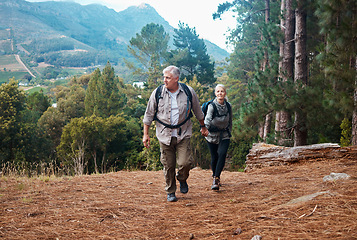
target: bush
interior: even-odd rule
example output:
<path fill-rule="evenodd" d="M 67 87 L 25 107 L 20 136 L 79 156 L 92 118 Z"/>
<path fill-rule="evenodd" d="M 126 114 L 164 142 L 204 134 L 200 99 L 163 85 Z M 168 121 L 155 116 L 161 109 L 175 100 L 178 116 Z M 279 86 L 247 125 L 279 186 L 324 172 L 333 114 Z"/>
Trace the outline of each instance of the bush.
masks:
<path fill-rule="evenodd" d="M 351 125 L 352 125 L 348 118 L 344 118 L 340 126 L 341 130 L 341 135 L 340 142 L 342 147 L 350 146 L 351 144 L 351 139 L 352 135 L 351 128 L 352 130 Z"/>

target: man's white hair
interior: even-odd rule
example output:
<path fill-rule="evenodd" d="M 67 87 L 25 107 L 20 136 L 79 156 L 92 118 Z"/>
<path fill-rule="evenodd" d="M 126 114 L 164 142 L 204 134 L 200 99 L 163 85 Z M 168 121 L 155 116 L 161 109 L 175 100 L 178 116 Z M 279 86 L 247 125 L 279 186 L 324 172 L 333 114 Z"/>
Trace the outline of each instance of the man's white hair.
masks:
<path fill-rule="evenodd" d="M 167 72 L 172 74 L 175 77 L 179 77 L 180 75 L 180 69 L 177 67 L 172 65 L 167 67 L 163 70 L 164 75 Z"/>

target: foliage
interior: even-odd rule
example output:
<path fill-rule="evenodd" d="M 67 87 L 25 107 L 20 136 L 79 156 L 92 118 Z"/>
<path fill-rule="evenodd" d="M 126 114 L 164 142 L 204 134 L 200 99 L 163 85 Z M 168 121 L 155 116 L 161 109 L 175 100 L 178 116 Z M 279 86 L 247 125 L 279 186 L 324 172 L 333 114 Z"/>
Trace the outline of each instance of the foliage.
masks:
<path fill-rule="evenodd" d="M 40 118 L 43 113 L 50 107 L 50 100 L 48 96 L 46 95 L 44 95 L 43 91 L 39 91 L 41 92 L 35 92 L 28 95 L 26 100 L 28 109 L 38 115 L 38 118 Z"/>
<path fill-rule="evenodd" d="M 23 116 L 22 113 L 25 108 L 25 101 L 26 97 L 25 93 L 18 88 L 17 82 L 12 78 L 9 83 L 5 83 L 0 86 L 0 128 L 1 150 L 2 154 L 1 155 L 0 162 L 3 163 L 7 161 L 12 161 L 16 159 L 22 159 L 21 155 L 23 154 L 21 151 L 21 130 L 23 126 L 22 119 Z"/>
<path fill-rule="evenodd" d="M 27 163 L 39 161 L 45 158 L 48 153 L 47 148 L 47 142 L 45 138 L 43 138 L 36 124 L 41 113 L 41 109 L 36 114 L 36 110 L 26 108 L 26 95 L 23 91 L 19 89 L 16 81 L 13 79 L 7 84 L 2 84 L 0 87 L 0 113 L 0 137 L 1 141 L 0 148 L 0 163 L 2 164 L 6 162 L 21 163 Z"/>
<path fill-rule="evenodd" d="M 160 160 L 160 146 L 159 142 L 156 137 L 152 136 L 151 139 L 150 144 L 150 148 L 144 148 L 142 152 L 138 156 L 143 160 L 141 160 L 143 163 L 143 167 L 145 167 L 145 170 L 151 170 L 155 171 L 164 169 L 163 168 L 163 167 Z M 154 128 L 151 132 L 155 132 Z"/>
<path fill-rule="evenodd" d="M 318 7 L 316 11 L 316 16 L 318 16 L 318 21 L 321 35 L 326 38 L 324 49 L 320 53 L 318 56 L 319 63 L 323 65 L 323 70 L 326 78 L 328 79 L 330 87 L 329 92 L 327 92 L 329 100 L 333 104 L 338 104 L 340 112 L 347 116 L 351 116 L 353 109 L 353 92 L 356 87 L 355 83 L 357 74 L 357 70 L 355 65 L 357 48 L 356 36 L 357 28 L 357 24 L 356 1 L 341 1 L 337 0 L 333 1 L 319 0 L 317 3 Z"/>
<path fill-rule="evenodd" d="M 353 101 L 352 95 L 354 87 L 355 75 L 355 69 L 349 64 L 355 57 L 355 41 L 350 40 L 354 37 L 355 28 L 353 9 L 355 9 L 355 3 L 348 1 L 308 1 L 309 8 L 306 8 L 307 18 L 308 39 L 307 43 L 309 80 L 307 85 L 294 83 L 291 79 L 285 82 L 280 81 L 278 74 L 278 64 L 280 60 L 278 43 L 282 40 L 279 28 L 281 15 L 280 13 L 280 1 L 270 1 L 270 19 L 267 23 L 264 18 L 265 1 L 230 1 L 219 5 L 213 18 L 218 18 L 227 11 L 235 11 L 237 23 L 236 29 L 232 30 L 228 40 L 235 46 L 230 58 L 230 64 L 227 68 L 229 78 L 227 82 L 229 89 L 228 95 L 235 111 L 234 137 L 239 139 L 256 138 L 258 133 L 258 129 L 263 123 L 266 114 L 283 110 L 294 116 L 295 111 L 306 115 L 306 127 L 309 132 L 307 142 L 311 144 L 316 142 L 339 141 L 338 127 L 344 116 L 351 116 Z M 274 143 L 274 133 L 268 137 L 267 141 Z M 268 66 L 263 67 L 265 59 L 269 59 Z M 328 37 L 326 42 L 324 37 Z M 289 125 L 293 129 L 294 125 Z"/>
<path fill-rule="evenodd" d="M 107 61 L 116 62 L 118 61 L 116 52 L 96 51 L 78 51 L 74 52 L 52 52 L 41 55 L 46 63 L 53 65 L 57 67 L 89 67 L 101 65 L 105 65 Z"/>
<path fill-rule="evenodd" d="M 70 123 L 65 126 L 62 133 L 60 145 L 57 148 L 62 164 L 69 166 L 74 170 L 73 174 L 80 174 L 97 172 L 104 172 L 108 171 L 109 167 L 113 170 L 118 170 L 123 169 L 127 161 L 133 158 L 132 153 L 139 152 L 138 146 L 141 146 L 133 136 L 137 136 L 141 130 L 134 120 L 128 121 L 121 116 L 111 116 L 107 118 L 93 116 L 89 117 L 73 118 Z"/>
<path fill-rule="evenodd" d="M 200 132 L 200 125 L 198 121 L 195 116 L 191 118 L 192 125 L 192 135 L 190 143 L 191 145 L 192 153 L 194 161 L 194 166 L 199 166 L 208 169 L 210 161 L 210 156 L 208 148 L 205 140 L 202 136 Z M 195 76 L 192 80 L 187 82 L 188 85 L 192 87 L 195 91 L 197 95 L 201 105 L 205 102 L 211 99 L 214 95 L 214 90 L 210 87 L 201 84 Z M 185 80 L 182 82 L 186 82 L 186 78 Z"/>
<path fill-rule="evenodd" d="M 74 49 L 74 45 L 73 41 L 68 38 L 57 38 L 53 39 L 35 39 L 30 43 L 23 46 L 29 51 L 33 53 L 43 53 L 55 51 L 69 50 L 73 50 Z"/>
<path fill-rule="evenodd" d="M 85 173 L 85 169 L 88 165 L 89 153 L 87 150 L 89 142 L 88 138 L 92 130 L 88 122 L 83 118 L 73 118 L 71 122 L 64 127 L 62 132 L 60 145 L 57 148 L 59 155 L 63 160 L 62 161 L 63 165 L 70 165 L 76 175 L 81 175 Z"/>
<path fill-rule="evenodd" d="M 53 169 L 60 169 L 68 174 L 80 174 L 101 173 L 123 169 L 134 170 L 161 170 L 159 142 L 155 136 L 155 126 L 150 126 L 151 148 L 147 149 L 142 147 L 142 120 L 148 99 L 157 82 L 163 68 L 170 63 L 182 68 L 182 81 L 193 87 L 201 103 L 213 98 L 213 84 L 220 83 L 226 85 L 228 99 L 232 106 L 233 118 L 233 130 L 228 156 L 232 163 L 230 170 L 244 169 L 245 157 L 253 143 L 261 140 L 257 134 L 266 114 L 283 110 L 293 115 L 297 110 L 306 113 L 306 127 L 309 131 L 308 144 L 340 141 L 342 146 L 351 145 L 351 118 L 355 107 L 352 96 L 355 89 L 356 71 L 355 67 L 356 31 L 356 7 L 353 1 L 323 0 L 311 1 L 307 12 L 309 77 L 307 85 L 293 83 L 292 78 L 285 82 L 279 80 L 279 43 L 282 38 L 280 28 L 280 1 L 270 1 L 270 23 L 264 22 L 264 1 L 234 0 L 220 5 L 214 17 L 218 17 L 226 11 L 236 11 L 237 27 L 232 30 L 228 40 L 233 44 L 234 50 L 227 63 L 220 62 L 214 79 L 214 66 L 207 54 L 206 46 L 193 27 L 180 23 L 175 32 L 174 45 L 177 49 L 168 52 L 168 35 L 161 24 L 148 24 L 131 40 L 129 49 L 140 64 L 136 65 L 149 80 L 145 88 L 141 89 L 124 83 L 134 80 L 133 76 L 123 79 L 115 75 L 114 69 L 108 61 L 120 62 L 118 45 L 109 37 L 97 44 L 98 39 L 88 39 L 87 43 L 99 48 L 94 51 L 71 51 L 72 43 L 76 49 L 78 43 L 59 40 L 51 41 L 40 39 L 23 47 L 28 49 L 45 46 L 43 54 L 24 57 L 27 61 L 52 62 L 55 66 L 44 69 L 43 75 L 49 78 L 66 77 L 66 72 L 56 66 L 91 66 L 93 73 L 68 79 L 58 80 L 50 84 L 57 107 L 50 107 L 50 96 L 43 92 L 22 92 L 14 79 L 0 86 L 0 163 L 14 166 L 19 172 L 21 168 L 35 168 L 41 163 L 54 163 Z M 196 167 L 209 168 L 210 156 L 204 139 L 200 134 L 198 121 L 192 117 L 193 131 L 191 146 Z M 275 134 L 271 133 L 264 141 L 275 144 Z M 13 76 L 18 73 L 7 70 L 0 75 Z M 126 70 L 120 65 L 116 69 L 123 75 Z M 14 61 L 14 58 L 1 57 L 0 61 Z M 108 63 L 102 70 L 93 66 Z M 100 31 L 101 24 L 96 23 L 96 30 Z M 83 36 L 79 33 L 75 37 L 80 40 Z M 66 25 L 55 25 L 56 30 Z M 54 52 L 61 49 L 60 44 L 66 51 Z"/>
<path fill-rule="evenodd" d="M 83 116 L 84 114 L 85 108 L 84 104 L 85 98 L 85 91 L 81 86 L 77 85 L 72 85 L 71 87 L 57 86 L 55 92 L 56 98 L 58 111 L 62 113 L 62 114 L 66 119 L 67 123 L 68 122 L 73 118 L 78 118 Z"/>
<path fill-rule="evenodd" d="M 191 28 L 186 24 L 180 22 L 178 26 L 180 28 L 175 30 L 174 41 L 174 45 L 177 49 L 171 51 L 172 58 L 171 56 L 170 62 L 175 65 L 181 69 L 181 79 L 187 78 L 188 80 L 192 80 L 195 75 L 201 84 L 212 84 L 215 82 L 214 71 L 214 62 L 211 62 L 209 55 L 207 53 L 207 48 L 202 38 L 201 40 L 196 32 L 195 28 Z"/>
<path fill-rule="evenodd" d="M 340 126 L 342 131 L 341 133 L 341 137 L 340 142 L 342 147 L 350 146 L 351 142 L 351 121 L 350 123 L 349 119 L 345 118 L 342 122 Z"/>
<path fill-rule="evenodd" d="M 165 31 L 163 26 L 155 23 L 150 23 L 142 28 L 140 34 L 138 32 L 135 37 L 131 38 L 130 42 L 130 46 L 128 46 L 128 50 L 143 67 L 144 68 L 136 68 L 134 73 L 144 76 L 148 79 L 148 84 L 156 84 L 157 80 L 161 77 L 162 65 L 166 62 L 168 49 L 169 35 Z M 134 64 L 130 64 L 133 68 Z"/>
<path fill-rule="evenodd" d="M 232 138 L 230 144 L 230 148 L 229 146 L 228 154 L 231 155 L 231 169 L 229 170 L 240 170 L 245 168 L 245 163 L 247 154 L 248 154 L 250 149 L 251 149 L 253 141 L 253 139 L 240 139 Z"/>
<path fill-rule="evenodd" d="M 119 92 L 118 86 L 119 80 L 116 76 L 115 78 L 114 70 L 108 62 L 102 73 L 97 69 L 92 75 L 90 80 L 88 84 L 88 88 L 86 92 L 85 101 L 84 100 L 86 116 L 97 115 L 95 116 L 107 117 L 118 114 L 120 109 L 125 105 L 126 99 L 125 94 Z"/>
<path fill-rule="evenodd" d="M 61 138 L 62 130 L 66 123 L 66 119 L 63 113 L 58 110 L 58 108 L 50 107 L 42 114 L 42 115 L 38 121 L 37 123 L 39 128 L 42 133 L 42 134 L 49 142 L 49 146 L 48 146 L 50 154 L 49 156 L 54 158 L 53 154 L 55 153 L 56 148 L 59 144 Z"/>
<path fill-rule="evenodd" d="M 63 70 L 57 67 L 48 66 L 50 67 L 46 67 L 44 71 L 43 70 L 42 75 L 45 77 L 43 78 L 50 79 L 56 79 L 61 73 L 62 71 Z"/>

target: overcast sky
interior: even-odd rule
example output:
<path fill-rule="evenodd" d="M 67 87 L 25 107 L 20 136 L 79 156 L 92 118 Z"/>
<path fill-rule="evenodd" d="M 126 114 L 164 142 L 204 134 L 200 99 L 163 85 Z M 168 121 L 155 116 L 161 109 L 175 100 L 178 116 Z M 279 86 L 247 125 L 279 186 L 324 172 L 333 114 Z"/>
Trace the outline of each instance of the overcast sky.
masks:
<path fill-rule="evenodd" d="M 222 20 L 213 20 L 212 15 L 217 9 L 218 5 L 229 0 L 65 0 L 79 3 L 83 5 L 94 3 L 98 3 L 113 9 L 118 12 L 126 9 L 131 6 L 137 6 L 143 3 L 147 3 L 154 7 L 158 13 L 174 27 L 177 28 L 179 21 L 189 25 L 190 28 L 196 27 L 196 32 L 200 38 L 206 39 L 214 43 L 220 47 L 229 51 L 229 46 L 225 45 L 227 30 L 234 28 L 235 24 L 235 20 L 232 16 L 232 14 L 226 13 L 222 16 Z M 42 2 L 47 0 L 26 0 L 32 2 Z"/>

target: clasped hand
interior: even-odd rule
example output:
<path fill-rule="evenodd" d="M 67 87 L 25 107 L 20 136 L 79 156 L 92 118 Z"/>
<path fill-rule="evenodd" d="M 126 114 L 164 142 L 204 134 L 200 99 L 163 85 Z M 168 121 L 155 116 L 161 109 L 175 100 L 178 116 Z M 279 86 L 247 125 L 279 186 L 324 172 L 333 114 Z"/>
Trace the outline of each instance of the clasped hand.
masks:
<path fill-rule="evenodd" d="M 200 131 L 202 136 L 207 137 L 209 132 L 207 128 L 206 127 L 202 127 Z"/>

